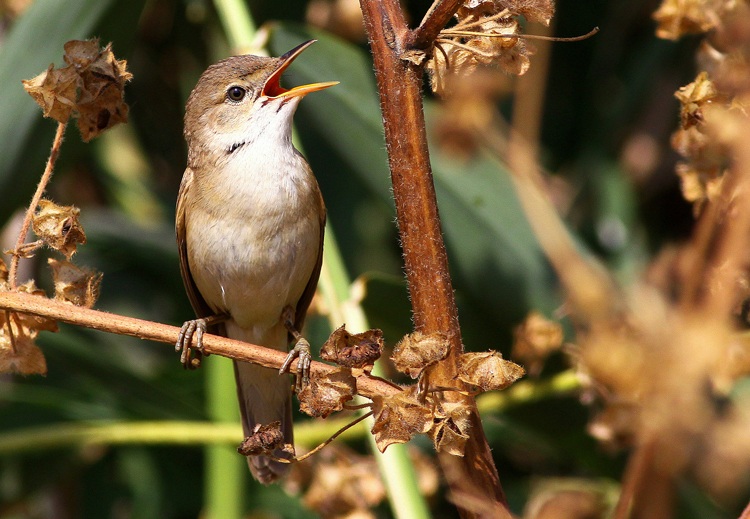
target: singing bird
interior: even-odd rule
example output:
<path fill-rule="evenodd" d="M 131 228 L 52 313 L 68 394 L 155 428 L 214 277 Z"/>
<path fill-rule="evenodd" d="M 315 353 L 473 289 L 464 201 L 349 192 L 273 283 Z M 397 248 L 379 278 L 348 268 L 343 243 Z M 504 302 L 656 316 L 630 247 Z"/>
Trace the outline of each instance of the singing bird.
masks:
<path fill-rule="evenodd" d="M 285 366 L 299 355 L 298 372 L 309 367 L 309 344 L 299 334 L 319 279 L 326 211 L 319 187 L 308 163 L 291 143 L 292 118 L 303 96 L 333 86 L 338 82 L 315 83 L 287 89 L 280 86 L 280 77 L 294 59 L 315 41 L 311 39 L 279 57 L 234 56 L 214 64 L 203 73 L 187 101 L 184 132 L 188 147 L 188 160 L 177 200 L 176 231 L 182 277 L 190 300 L 198 318 L 184 323 L 176 348 L 187 366 L 195 363 L 194 355 L 199 356 L 205 331 L 287 352 L 292 339 L 297 340 Z M 274 370 L 235 360 L 235 377 L 244 433 L 249 437 L 257 425 L 280 421 L 286 443 L 293 443 L 291 412 L 291 383 Z M 257 480 L 267 485 L 281 477 L 289 466 L 264 456 L 247 457 L 250 470 Z M 290 454 L 277 450 L 275 456 L 286 457 Z"/>

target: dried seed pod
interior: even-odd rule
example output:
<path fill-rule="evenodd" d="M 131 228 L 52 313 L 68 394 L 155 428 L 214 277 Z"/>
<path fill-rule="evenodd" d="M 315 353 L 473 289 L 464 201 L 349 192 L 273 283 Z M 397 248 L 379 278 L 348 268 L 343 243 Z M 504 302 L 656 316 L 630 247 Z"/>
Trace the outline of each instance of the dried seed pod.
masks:
<path fill-rule="evenodd" d="M 247 456 L 251 456 L 260 455 L 266 453 L 271 453 L 278 448 L 283 448 L 284 435 L 281 429 L 281 421 L 276 421 L 266 425 L 257 424 L 251 436 L 245 438 L 237 449 L 240 454 Z"/>
<path fill-rule="evenodd" d="M 464 382 L 478 387 L 483 391 L 499 390 L 507 387 L 525 374 L 524 368 L 510 361 L 503 359 L 501 353 L 494 351 L 476 353 L 466 353 L 459 356 L 458 361 L 458 378 Z"/>
<path fill-rule="evenodd" d="M 45 357 L 34 341 L 37 335 L 36 329 L 29 327 L 24 319 L 20 319 L 21 315 L 17 314 L 6 315 L 1 321 L 0 332 L 0 373 L 16 373 L 24 375 L 38 374 L 46 376 L 47 368 Z"/>
<path fill-rule="evenodd" d="M 76 252 L 77 244 L 86 244 L 86 236 L 79 221 L 80 210 L 72 206 L 60 206 L 49 200 L 41 200 L 32 221 L 32 228 L 36 235 L 50 247 L 62 253 L 69 259 Z"/>
<path fill-rule="evenodd" d="M 381 354 L 383 346 L 383 332 L 378 329 L 371 329 L 359 334 L 350 334 L 343 325 L 333 332 L 321 348 L 320 354 L 322 359 L 350 368 L 360 368 L 371 367 Z"/>
<path fill-rule="evenodd" d="M 23 80 L 24 88 L 34 100 L 42 108 L 44 116 L 52 118 L 62 123 L 67 122 L 70 118 L 75 107 L 78 86 L 80 77 L 72 67 L 57 69 L 51 64 L 46 71 L 29 80 Z"/>
<path fill-rule="evenodd" d="M 92 270 L 78 267 L 70 262 L 57 260 L 53 258 L 49 258 L 48 262 L 52 270 L 55 289 L 55 299 L 72 303 L 78 306 L 89 308 L 93 307 L 98 298 L 103 274 Z"/>
<path fill-rule="evenodd" d="M 514 343 L 512 349 L 512 357 L 525 363 L 532 374 L 538 374 L 541 370 L 545 360 L 550 353 L 560 349 L 563 343 L 564 335 L 562 327 L 558 322 L 548 320 L 538 312 L 532 311 L 521 324 L 514 329 Z"/>
<path fill-rule="evenodd" d="M 394 395 L 386 397 L 373 397 L 373 403 L 374 423 L 371 432 L 375 437 L 377 447 L 382 453 L 392 443 L 407 443 L 415 434 L 426 433 L 433 426 L 433 414 L 431 410 L 420 403 L 415 397 L 415 388 L 411 388 Z"/>
<path fill-rule="evenodd" d="M 24 88 L 41 107 L 45 116 L 53 118 L 59 122 L 65 123 L 72 117 L 78 117 L 78 125 L 82 138 L 86 142 L 117 123 L 127 122 L 128 107 L 123 98 L 125 84 L 133 77 L 127 70 L 126 60 L 117 60 L 112 52 L 110 44 L 100 50 L 98 39 L 84 41 L 74 40 L 66 42 L 64 59 L 68 66 L 56 70 L 53 65 L 33 79 L 23 81 Z"/>
<path fill-rule="evenodd" d="M 450 345 L 445 335 L 440 333 L 425 334 L 421 332 L 415 332 L 405 336 L 395 347 L 391 358 L 397 369 L 415 379 L 419 376 L 426 367 L 445 358 L 449 351 Z"/>
<path fill-rule="evenodd" d="M 470 419 L 471 413 L 469 406 L 461 402 L 441 402 L 437 408 L 434 415 L 434 423 L 429 434 L 437 451 L 447 453 L 458 456 L 464 456 L 466 442 L 469 438 L 469 431 L 471 427 L 471 423 Z"/>
<path fill-rule="evenodd" d="M 678 40 L 682 35 L 704 33 L 714 28 L 720 19 L 720 13 L 724 4 L 728 2 L 699 0 L 664 0 L 660 6 L 654 13 L 652 17 L 658 24 L 656 35 L 661 38 L 673 40 Z"/>
<path fill-rule="evenodd" d="M 327 375 L 312 377 L 309 383 L 299 392 L 300 410 L 310 416 L 326 418 L 332 413 L 342 409 L 345 402 L 352 400 L 356 392 L 356 380 L 352 375 L 350 368 L 342 368 Z"/>

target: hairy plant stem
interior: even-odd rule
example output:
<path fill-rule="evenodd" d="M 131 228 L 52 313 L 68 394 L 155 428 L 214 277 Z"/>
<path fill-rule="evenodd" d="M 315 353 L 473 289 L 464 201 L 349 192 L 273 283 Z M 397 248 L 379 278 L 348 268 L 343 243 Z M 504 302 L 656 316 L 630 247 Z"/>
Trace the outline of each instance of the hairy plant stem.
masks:
<path fill-rule="evenodd" d="M 58 158 L 63 139 L 64 134 L 67 124 L 60 122 L 58 125 L 48 160 L 46 164 L 45 169 L 27 210 L 14 248 L 9 269 L 9 281 L 11 289 L 17 288 L 17 277 L 18 265 L 20 258 L 20 251 L 26 241 L 29 229 L 30 229 L 33 215 L 41 199 L 52 176 L 55 164 Z"/>
<path fill-rule="evenodd" d="M 418 59 L 419 54 L 429 52 L 439 32 L 458 8 L 459 1 L 440 0 L 433 5 L 420 28 L 412 32 L 408 28 L 398 0 L 361 0 L 363 15 L 372 50 L 379 92 L 400 236 L 413 313 L 415 329 L 427 333 L 440 332 L 447 336 L 451 344 L 450 354 L 430 371 L 428 385 L 461 388 L 456 378 L 456 359 L 463 352 L 463 348 L 457 312 L 440 223 L 427 145 L 422 99 L 423 60 Z M 463 458 L 441 453 L 439 459 L 454 494 L 470 489 L 473 498 L 487 509 L 507 508 L 499 479 L 473 398 L 454 392 L 446 392 L 442 398 L 463 401 L 471 410 L 471 433 Z M 463 500 L 457 504 L 462 517 L 476 517 L 483 514 L 475 507 L 466 507 Z"/>

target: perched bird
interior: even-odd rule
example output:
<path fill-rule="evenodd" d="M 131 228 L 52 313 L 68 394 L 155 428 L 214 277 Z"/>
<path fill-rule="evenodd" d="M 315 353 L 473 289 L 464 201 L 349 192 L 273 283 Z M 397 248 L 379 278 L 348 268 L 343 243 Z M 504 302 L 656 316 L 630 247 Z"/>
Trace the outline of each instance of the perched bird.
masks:
<path fill-rule="evenodd" d="M 176 231 L 182 277 L 197 319 L 184 323 L 176 348 L 189 368 L 199 359 L 203 333 L 209 330 L 222 335 L 287 352 L 291 338 L 297 342 L 285 365 L 299 355 L 298 383 L 300 370 L 309 369 L 309 344 L 299 333 L 319 279 L 326 213 L 319 187 L 308 163 L 294 147 L 291 140 L 292 118 L 304 95 L 332 86 L 337 82 L 316 83 L 288 89 L 280 87 L 281 74 L 314 40 L 302 44 L 280 57 L 234 56 L 212 65 L 202 75 L 187 102 L 184 132 L 188 147 L 188 161 L 177 199 Z M 286 444 L 293 442 L 291 414 L 291 383 L 271 369 L 235 360 L 236 383 L 244 433 L 251 436 L 256 425 L 280 421 Z M 265 485 L 281 477 L 289 466 L 264 456 L 247 457 L 250 470 Z M 289 457 L 289 453 L 277 449 L 276 457 Z"/>

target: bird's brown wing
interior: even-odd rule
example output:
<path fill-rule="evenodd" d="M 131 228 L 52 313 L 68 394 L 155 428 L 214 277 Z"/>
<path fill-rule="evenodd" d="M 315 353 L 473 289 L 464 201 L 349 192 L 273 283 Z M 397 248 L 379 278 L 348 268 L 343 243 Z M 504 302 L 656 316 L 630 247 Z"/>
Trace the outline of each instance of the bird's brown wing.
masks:
<path fill-rule="evenodd" d="M 295 313 L 295 327 L 300 333 L 304 324 L 305 316 L 316 290 L 320 275 L 323 258 L 323 248 L 326 218 L 326 211 L 321 192 L 318 192 L 318 201 L 320 209 L 320 234 L 318 256 L 310 278 L 301 297 L 296 306 Z"/>
<path fill-rule="evenodd" d="M 187 249 L 186 223 L 185 214 L 187 202 L 189 198 L 194 175 L 192 169 L 187 167 L 182 179 L 177 200 L 176 213 L 176 234 L 180 263 L 180 269 L 184 285 L 191 304 L 198 318 L 199 317 L 205 317 L 215 314 L 201 295 L 193 279 L 189 265 Z"/>

